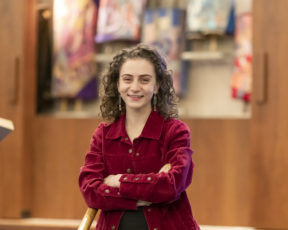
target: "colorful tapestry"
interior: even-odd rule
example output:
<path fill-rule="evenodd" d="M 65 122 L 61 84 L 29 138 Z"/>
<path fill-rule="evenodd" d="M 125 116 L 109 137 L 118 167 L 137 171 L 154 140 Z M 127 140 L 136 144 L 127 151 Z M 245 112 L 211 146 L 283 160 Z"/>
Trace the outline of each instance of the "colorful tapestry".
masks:
<path fill-rule="evenodd" d="M 142 37 L 142 42 L 155 46 L 165 57 L 167 62 L 168 68 L 173 71 L 173 82 L 175 90 L 178 95 L 181 94 L 181 67 L 180 52 L 181 40 L 183 39 L 184 27 L 184 16 L 185 12 L 183 10 L 175 8 L 170 8 L 164 9 L 155 9 L 146 11 L 144 17 L 144 23 Z"/>
<path fill-rule="evenodd" d="M 186 19 L 187 23 L 187 28 L 186 28 L 188 32 L 203 32 L 207 33 L 220 32 L 225 32 L 229 21 L 229 17 L 231 9 L 233 2 L 232 0 L 188 0 L 187 15 Z"/>
<path fill-rule="evenodd" d="M 251 96 L 252 80 L 252 13 L 247 11 L 236 13 L 236 29 L 235 36 L 236 50 L 236 54 L 234 64 L 234 70 L 232 78 L 232 97 L 235 98 L 244 100 L 246 102 L 250 101 Z M 241 2 L 243 5 L 243 0 Z"/>
<path fill-rule="evenodd" d="M 95 77 L 95 64 L 93 59 L 95 47 L 94 49 L 94 40 L 97 15 L 97 9 L 93 0 L 54 0 L 54 11 L 53 42 L 54 46 L 53 50 L 54 54 L 54 58 L 52 88 L 52 93 L 55 98 L 81 98 L 86 93 L 82 90 L 88 87 L 85 87 L 92 82 Z M 89 98 L 97 96 L 97 87 L 95 84 L 95 92 L 93 95 L 89 92 Z M 87 88 L 91 89 L 91 86 Z"/>
<path fill-rule="evenodd" d="M 97 28 L 97 34 L 95 38 L 96 42 L 103 42 L 115 40 L 140 40 L 140 36 L 141 20 L 142 14 L 146 1 L 147 0 L 100 0 L 99 10 Z"/>

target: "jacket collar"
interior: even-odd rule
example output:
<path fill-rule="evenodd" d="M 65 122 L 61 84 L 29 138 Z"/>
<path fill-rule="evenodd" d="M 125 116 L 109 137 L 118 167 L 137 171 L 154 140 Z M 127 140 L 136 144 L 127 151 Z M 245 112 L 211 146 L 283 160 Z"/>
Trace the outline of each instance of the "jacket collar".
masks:
<path fill-rule="evenodd" d="M 156 139 L 156 140 L 160 139 L 161 134 L 164 122 L 164 119 L 158 112 L 152 111 L 149 116 L 144 127 L 140 136 L 141 137 L 152 139 Z M 106 139 L 117 139 L 120 137 L 124 138 L 128 136 L 126 132 L 125 123 L 126 114 L 122 114 L 119 119 L 115 122 L 111 124 L 110 128 L 106 135 Z"/>

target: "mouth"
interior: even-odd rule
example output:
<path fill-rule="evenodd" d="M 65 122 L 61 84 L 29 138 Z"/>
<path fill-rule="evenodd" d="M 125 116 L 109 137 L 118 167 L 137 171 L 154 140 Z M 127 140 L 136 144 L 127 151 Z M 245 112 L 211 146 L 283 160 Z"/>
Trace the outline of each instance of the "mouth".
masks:
<path fill-rule="evenodd" d="M 128 94 L 128 98 L 129 97 L 134 100 L 138 100 L 142 98 L 144 96 L 142 95 L 138 95 Z"/>

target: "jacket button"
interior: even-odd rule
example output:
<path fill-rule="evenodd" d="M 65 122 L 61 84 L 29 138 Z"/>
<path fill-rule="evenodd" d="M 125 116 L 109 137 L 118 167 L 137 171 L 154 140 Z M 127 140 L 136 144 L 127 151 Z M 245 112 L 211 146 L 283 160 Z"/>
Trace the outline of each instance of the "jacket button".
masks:
<path fill-rule="evenodd" d="M 138 181 L 139 179 L 139 177 L 136 177 L 135 180 Z"/>
<path fill-rule="evenodd" d="M 115 230 L 116 226 L 114 225 L 110 228 L 113 230 Z M 154 228 L 154 230 L 155 230 L 155 229 Z M 156 228 L 156 230 L 157 230 L 157 229 Z"/>
<path fill-rule="evenodd" d="M 131 169 L 129 167 L 126 171 L 127 173 L 131 173 Z"/>
<path fill-rule="evenodd" d="M 140 153 L 136 153 L 136 156 L 140 156 Z"/>
<path fill-rule="evenodd" d="M 152 229 L 155 230 L 159 230 L 156 228 Z"/>
<path fill-rule="evenodd" d="M 125 177 L 124 176 L 123 180 L 127 180 L 129 178 Z"/>
<path fill-rule="evenodd" d="M 129 149 L 129 153 L 132 153 L 132 149 Z"/>
<path fill-rule="evenodd" d="M 151 181 L 152 178 L 151 177 L 147 177 L 147 180 L 150 181 Z"/>
<path fill-rule="evenodd" d="M 109 189 L 105 189 L 105 193 L 110 193 L 110 190 Z"/>

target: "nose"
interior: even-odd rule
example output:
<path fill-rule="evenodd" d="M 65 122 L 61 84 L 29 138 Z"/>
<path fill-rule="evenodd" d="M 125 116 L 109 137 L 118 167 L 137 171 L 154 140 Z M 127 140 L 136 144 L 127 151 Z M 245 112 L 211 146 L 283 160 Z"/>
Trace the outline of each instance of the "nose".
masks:
<path fill-rule="evenodd" d="M 139 82 L 136 80 L 134 80 L 131 85 L 131 90 L 134 91 L 138 91 L 140 88 Z"/>

